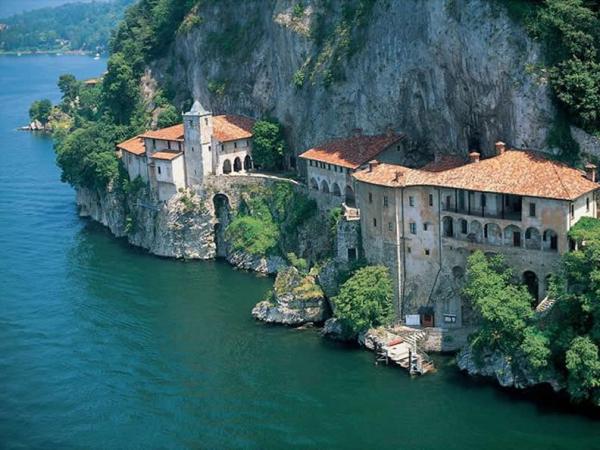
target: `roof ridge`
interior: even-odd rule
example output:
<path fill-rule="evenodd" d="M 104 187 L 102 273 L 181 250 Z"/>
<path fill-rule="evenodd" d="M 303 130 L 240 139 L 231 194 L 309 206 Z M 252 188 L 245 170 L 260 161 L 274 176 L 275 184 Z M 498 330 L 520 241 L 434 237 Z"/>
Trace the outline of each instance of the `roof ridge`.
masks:
<path fill-rule="evenodd" d="M 567 196 L 567 197 L 571 197 L 570 191 L 568 189 L 565 185 L 562 179 L 562 177 L 560 173 L 558 171 L 555 164 L 554 164 L 548 159 L 551 163 L 551 165 L 561 185 Z"/>

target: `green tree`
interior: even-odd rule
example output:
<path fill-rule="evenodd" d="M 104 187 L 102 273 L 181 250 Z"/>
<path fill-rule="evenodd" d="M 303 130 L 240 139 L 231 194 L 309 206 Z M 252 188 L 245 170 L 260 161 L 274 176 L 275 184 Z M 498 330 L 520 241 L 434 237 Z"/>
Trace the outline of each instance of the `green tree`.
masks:
<path fill-rule="evenodd" d="M 181 115 L 174 106 L 170 105 L 166 105 L 159 114 L 157 120 L 157 126 L 159 129 L 168 127 L 176 124 L 181 123 L 182 120 Z"/>
<path fill-rule="evenodd" d="M 136 108 L 139 98 L 139 91 L 138 80 L 133 69 L 122 53 L 114 53 L 108 61 L 108 70 L 103 80 L 103 86 L 102 86 L 104 97 L 103 101 L 117 124 L 127 124 Z"/>
<path fill-rule="evenodd" d="M 253 128 L 253 155 L 255 164 L 259 167 L 266 170 L 273 170 L 280 169 L 282 165 L 285 148 L 285 142 L 283 136 L 283 128 L 278 122 L 271 120 L 261 120 L 256 122 Z"/>
<path fill-rule="evenodd" d="M 73 101 L 77 98 L 79 94 L 80 84 L 77 80 L 74 75 L 70 74 L 64 74 L 59 77 L 58 84 L 59 89 L 62 94 L 62 99 L 63 103 L 68 103 Z"/>
<path fill-rule="evenodd" d="M 234 250 L 247 252 L 253 255 L 260 256 L 265 256 L 272 253 L 277 247 L 279 232 L 276 225 L 271 221 L 249 216 L 237 216 L 229 225 L 226 230 L 226 239 L 232 246 Z"/>
<path fill-rule="evenodd" d="M 333 300 L 335 316 L 339 318 L 355 332 L 360 332 L 372 327 L 386 324 L 393 320 L 394 310 L 392 281 L 388 269 L 383 266 L 367 266 L 356 271 L 340 288 L 340 292 Z"/>
<path fill-rule="evenodd" d="M 511 271 L 505 266 L 503 259 L 499 256 L 488 258 L 481 251 L 477 251 L 468 258 L 467 273 L 467 280 L 464 290 L 464 294 L 471 302 L 475 311 L 479 315 L 481 322 L 479 330 L 472 335 L 472 345 L 477 350 L 498 350 L 505 354 L 515 354 L 524 345 L 535 357 L 539 357 L 541 351 L 538 347 L 544 343 L 543 338 L 530 330 L 527 342 L 524 343 L 533 314 L 532 299 L 525 286 L 513 284 Z"/>
<path fill-rule="evenodd" d="M 588 337 L 577 337 L 572 342 L 570 347 L 566 353 L 566 366 L 568 370 L 568 389 L 571 396 L 576 399 L 584 399 L 598 395 L 598 388 L 600 388 L 600 360 L 598 354 L 598 346 Z"/>
<path fill-rule="evenodd" d="M 29 110 L 29 116 L 32 121 L 37 120 L 41 122 L 42 124 L 46 124 L 52 111 L 52 102 L 48 99 L 43 99 L 41 100 L 37 100 L 33 102 Z"/>

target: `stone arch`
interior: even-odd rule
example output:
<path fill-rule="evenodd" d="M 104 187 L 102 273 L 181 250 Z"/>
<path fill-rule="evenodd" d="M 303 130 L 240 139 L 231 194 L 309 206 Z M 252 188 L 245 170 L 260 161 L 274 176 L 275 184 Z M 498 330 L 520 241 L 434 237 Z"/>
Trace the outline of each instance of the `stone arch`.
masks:
<path fill-rule="evenodd" d="M 492 245 L 502 245 L 503 241 L 503 234 L 502 230 L 500 226 L 494 223 L 487 223 L 484 228 L 484 233 L 486 240 L 486 242 Z"/>
<path fill-rule="evenodd" d="M 514 225 L 508 225 L 504 230 L 504 243 L 506 246 L 517 247 L 522 247 L 522 234 L 521 230 L 518 226 Z"/>
<path fill-rule="evenodd" d="M 442 218 L 442 224 L 443 236 L 446 237 L 453 237 L 454 235 L 454 229 L 453 218 L 449 216 L 446 216 Z"/>
<path fill-rule="evenodd" d="M 321 183 L 321 192 L 328 194 L 330 192 L 329 187 L 329 185 L 327 181 L 326 180 L 322 180 Z"/>
<path fill-rule="evenodd" d="M 470 224 L 468 238 L 471 242 L 475 242 L 480 243 L 482 242 L 483 230 L 483 228 L 480 222 L 476 220 L 473 220 Z"/>
<path fill-rule="evenodd" d="M 240 172 L 242 169 L 242 163 L 240 158 L 238 157 L 236 157 L 234 161 L 234 163 L 233 168 L 235 172 Z"/>
<path fill-rule="evenodd" d="M 345 186 L 345 201 L 346 205 L 350 207 L 354 207 L 356 206 L 355 195 L 354 191 L 350 185 Z"/>
<path fill-rule="evenodd" d="M 541 250 L 541 237 L 540 233 L 538 229 L 534 227 L 528 227 L 525 232 L 525 247 L 528 249 L 532 249 Z"/>
<path fill-rule="evenodd" d="M 248 155 L 246 155 L 244 159 L 244 164 L 243 164 L 245 172 L 246 171 L 248 171 L 252 169 L 253 167 L 253 163 L 251 157 Z"/>
<path fill-rule="evenodd" d="M 230 160 L 229 159 L 225 159 L 223 163 L 223 174 L 227 174 L 231 173 L 232 169 Z"/>
<path fill-rule="evenodd" d="M 317 180 L 313 177 L 310 181 L 310 188 L 317 191 L 319 190 L 319 185 Z"/>
<path fill-rule="evenodd" d="M 533 307 L 537 306 L 537 303 L 539 299 L 539 282 L 537 274 L 535 272 L 528 270 L 523 273 L 523 282 L 526 286 L 534 301 Z"/>
<path fill-rule="evenodd" d="M 468 235 L 468 222 L 466 219 L 462 218 L 458 220 L 458 221 L 460 233 L 463 235 Z"/>
<path fill-rule="evenodd" d="M 558 251 L 558 235 L 554 230 L 550 229 L 546 229 L 543 234 L 543 243 L 542 241 L 543 250 L 550 251 Z"/>
<path fill-rule="evenodd" d="M 334 182 L 332 185 L 332 192 L 334 196 L 336 196 L 341 197 L 341 190 L 338 184 L 339 183 Z"/>

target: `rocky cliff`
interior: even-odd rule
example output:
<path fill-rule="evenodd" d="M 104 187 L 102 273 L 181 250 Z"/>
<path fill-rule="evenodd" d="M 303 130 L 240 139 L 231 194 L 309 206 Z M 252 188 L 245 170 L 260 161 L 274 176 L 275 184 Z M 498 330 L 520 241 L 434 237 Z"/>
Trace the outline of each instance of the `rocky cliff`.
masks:
<path fill-rule="evenodd" d="M 281 0 L 240 2 L 228 0 L 220 2 L 206 2 L 192 12 L 195 26 L 180 32 L 167 56 L 151 64 L 146 79 L 147 85 L 175 86 L 179 103 L 193 96 L 217 112 L 243 113 L 254 116 L 272 115 L 285 125 L 294 150 L 302 150 L 328 137 L 346 135 L 357 127 L 368 133 L 381 132 L 390 127 L 407 133 L 413 142 L 415 162 L 438 152 L 463 153 L 474 147 L 489 152 L 499 137 L 515 147 L 544 148 L 554 113 L 547 86 L 528 71 L 539 61 L 539 50 L 522 28 L 510 19 L 499 2 L 492 0 L 396 0 L 336 2 Z M 346 3 L 365 8 L 352 12 Z"/>

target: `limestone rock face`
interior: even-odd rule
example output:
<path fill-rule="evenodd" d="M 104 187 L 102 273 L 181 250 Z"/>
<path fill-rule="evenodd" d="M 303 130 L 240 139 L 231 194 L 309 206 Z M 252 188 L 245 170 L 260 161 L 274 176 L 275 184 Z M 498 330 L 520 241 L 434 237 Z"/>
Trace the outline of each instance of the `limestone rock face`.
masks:
<path fill-rule="evenodd" d="M 143 192 L 133 198 L 125 199 L 123 195 L 111 189 L 106 192 L 94 191 L 81 187 L 77 191 L 77 202 L 81 216 L 88 217 L 106 226 L 116 237 L 127 237 L 129 243 L 146 249 L 152 253 L 160 256 L 191 259 L 206 259 L 213 258 L 216 252 L 211 214 L 204 206 L 199 198 L 187 192 L 179 193 L 167 202 L 155 207 Z"/>
<path fill-rule="evenodd" d="M 201 100 L 206 107 L 216 111 L 275 117 L 285 125 L 293 148 L 298 152 L 331 137 L 348 135 L 357 127 L 368 133 L 383 132 L 388 126 L 407 133 L 414 145 L 411 157 L 418 160 L 433 153 L 465 153 L 479 144 L 484 153 L 493 151 L 493 142 L 500 139 L 515 147 L 544 148 L 554 113 L 548 87 L 543 79 L 526 70 L 540 62 L 540 49 L 520 25 L 511 20 L 503 8 L 487 0 L 410 0 L 377 2 L 369 14 L 367 26 L 356 41 L 356 52 L 349 58 L 342 57 L 339 68 L 344 75 L 338 80 L 328 84 L 326 70 L 307 75 L 301 88 L 294 83 L 294 75 L 323 55 L 323 51 L 307 31 L 317 17 L 322 2 L 305 1 L 305 15 L 299 20 L 288 20 L 296 0 L 274 0 L 269 2 L 217 2 L 204 5 L 199 12 L 203 23 L 187 33 L 180 33 L 167 56 L 151 64 L 150 72 L 160 85 L 171 73 L 179 92 L 177 101 L 182 102 L 192 96 Z M 236 54 L 220 55 L 211 37 L 221 32 L 234 15 L 237 27 L 253 29 L 252 44 Z M 334 25 L 342 16 L 341 2 L 331 2 L 333 6 L 326 16 Z M 215 80 L 228 80 L 222 89 L 213 89 Z"/>
<path fill-rule="evenodd" d="M 268 256 L 264 257 L 260 256 L 256 256 L 248 253 L 237 251 L 235 251 L 227 255 L 227 261 L 231 264 L 241 269 L 248 270 L 264 274 L 274 274 L 287 265 L 285 260 L 279 256 Z"/>
<path fill-rule="evenodd" d="M 457 356 L 457 364 L 460 369 L 465 371 L 470 375 L 476 375 L 493 378 L 503 387 L 513 387 L 519 389 L 523 389 L 537 385 L 546 383 L 551 385 L 554 390 L 559 391 L 565 387 L 555 378 L 538 376 L 533 371 L 520 361 L 515 361 L 497 352 L 485 354 L 479 364 L 475 359 L 472 350 L 466 346 Z"/>
<path fill-rule="evenodd" d="M 289 267 L 279 271 L 270 298 L 258 303 L 251 312 L 256 319 L 269 323 L 275 323 L 289 325 L 300 325 L 311 322 L 323 322 L 329 315 L 329 310 L 327 302 L 321 289 L 315 282 L 314 277 L 301 274 L 295 267 Z"/>
<path fill-rule="evenodd" d="M 336 318 L 328 318 L 325 322 L 323 327 L 321 331 L 321 335 L 330 339 L 338 341 L 343 341 L 347 342 L 356 340 L 356 334 L 345 325 L 340 319 Z"/>

